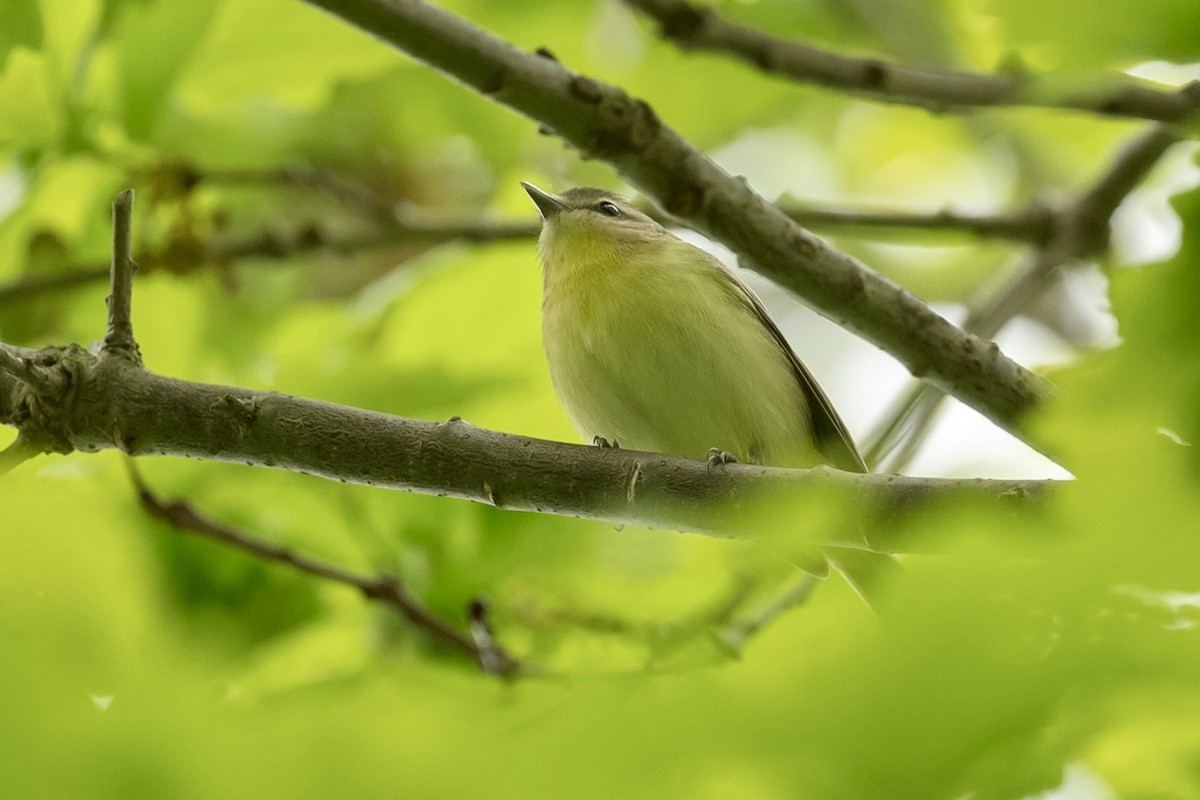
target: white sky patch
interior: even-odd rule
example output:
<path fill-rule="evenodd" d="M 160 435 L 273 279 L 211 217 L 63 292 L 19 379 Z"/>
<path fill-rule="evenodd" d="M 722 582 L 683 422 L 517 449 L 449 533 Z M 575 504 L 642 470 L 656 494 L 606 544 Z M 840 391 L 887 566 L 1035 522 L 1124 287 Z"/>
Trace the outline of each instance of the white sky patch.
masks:
<path fill-rule="evenodd" d="M 1114 587 L 1113 592 L 1136 599 L 1148 607 L 1162 610 L 1175 616 L 1163 625 L 1170 630 L 1187 630 L 1197 627 L 1200 608 L 1200 592 L 1185 592 L 1174 590 L 1153 590 L 1140 585 L 1127 584 Z"/>
<path fill-rule="evenodd" d="M 1178 64 L 1165 61 L 1151 61 L 1139 64 L 1127 70 L 1127 73 L 1133 76 L 1168 84 L 1174 86 L 1181 86 L 1195 80 L 1200 80 L 1200 62 L 1183 64 Z"/>
<path fill-rule="evenodd" d="M 1174 146 L 1154 169 L 1147 181 L 1127 196 L 1118 207 L 1112 218 L 1112 248 L 1117 262 L 1124 265 L 1135 266 L 1161 261 L 1174 255 L 1181 245 L 1183 225 L 1171 204 L 1172 197 L 1200 185 L 1200 167 L 1196 163 L 1196 155 L 1200 148 L 1200 143 L 1188 141 Z"/>
<path fill-rule="evenodd" d="M 17 208 L 26 196 L 28 189 L 28 185 L 23 172 L 13 164 L 8 164 L 0 173 L 0 219 L 7 217 Z"/>
<path fill-rule="evenodd" d="M 715 152 L 712 159 L 733 174 L 744 176 L 757 193 L 771 201 L 789 192 L 804 198 L 806 202 L 840 199 L 844 195 L 837 174 L 832 170 L 830 154 L 810 137 L 790 129 L 768 129 L 749 130 Z"/>
<path fill-rule="evenodd" d="M 1071 763 L 1064 768 L 1062 783 L 1057 787 L 1045 792 L 1027 796 L 1024 800 L 1116 800 L 1117 796 L 1099 775 L 1083 763 Z"/>

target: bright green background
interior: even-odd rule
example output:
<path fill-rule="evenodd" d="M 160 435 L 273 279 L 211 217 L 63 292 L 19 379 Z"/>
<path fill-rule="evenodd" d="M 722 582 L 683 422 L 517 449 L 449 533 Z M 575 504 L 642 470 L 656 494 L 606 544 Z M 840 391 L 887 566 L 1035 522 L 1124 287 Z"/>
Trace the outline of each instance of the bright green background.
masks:
<path fill-rule="evenodd" d="M 389 570 L 429 606 L 457 623 L 470 597 L 488 598 L 500 641 L 558 676 L 502 686 L 348 591 L 169 531 L 140 512 L 117 453 L 41 458 L 0 479 L 0 781 L 9 797 L 403 797 L 740 798 L 1017 797 L 1056 785 L 1070 764 L 1122 797 L 1200 797 L 1200 532 L 1195 450 L 1157 432 L 1161 427 L 1197 441 L 1200 196 L 1177 198 L 1185 241 L 1169 263 L 1115 271 L 1111 295 L 1125 345 L 1055 372 L 1060 389 L 1037 431 L 1079 478 L 1039 513 L 1004 517 L 967 508 L 935 509 L 911 526 L 928 547 L 885 586 L 873 614 L 836 578 L 730 658 L 714 645 L 704 619 L 745 578 L 767 585 L 787 574 L 775 557 L 749 545 L 522 514 L 248 468 L 160 459 L 139 462 L 151 486 L 250 532 L 361 571 Z M 530 217 L 517 182 L 621 184 L 603 165 L 584 163 L 526 122 L 298 2 L 9 0 L 0 48 L 0 283 L 105 259 L 113 194 L 136 186 L 138 250 L 229 240 L 266 227 L 287 234 L 314 222 L 353 234 L 363 216 L 325 193 L 247 175 L 302 164 L 436 210 Z M 189 269 L 146 271 L 135 284 L 135 326 L 148 367 L 172 376 L 278 390 L 427 419 L 459 414 L 478 425 L 573 441 L 548 385 L 538 339 L 539 280 L 531 241 L 500 245 L 416 247 Z M 463 2 L 452 8 L 524 47 L 548 46 L 568 66 L 620 83 L 652 103 L 665 120 L 772 194 L 979 211 L 1017 207 L 1044 187 L 1081 188 L 1134 126 L 1046 112 L 983 113 L 966 119 L 865 103 L 767 78 L 720 58 L 679 54 L 614 2 Z M 1196 60 L 1200 5 L 1171 0 L 822 2 L 722 3 L 742 21 L 849 50 L 987 69 L 1021 60 L 1036 70 L 1116 70 L 1150 58 Z M 1006 246 L 959 241 L 957 248 L 905 249 L 842 238 L 838 242 L 933 301 L 962 301 L 1011 255 Z M 102 329 L 104 286 L 0 306 L 0 340 L 26 344 L 95 340 Z M 209 176 L 189 192 L 177 182 L 183 164 Z"/>

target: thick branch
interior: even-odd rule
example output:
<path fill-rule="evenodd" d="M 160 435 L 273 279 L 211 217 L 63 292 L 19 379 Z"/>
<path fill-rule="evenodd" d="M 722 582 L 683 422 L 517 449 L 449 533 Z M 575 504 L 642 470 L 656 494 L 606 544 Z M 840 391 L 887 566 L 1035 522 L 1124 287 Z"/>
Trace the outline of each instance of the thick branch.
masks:
<path fill-rule="evenodd" d="M 570 72 L 549 57 L 527 53 L 445 11 L 414 0 L 307 0 L 378 36 L 419 59 L 454 76 L 486 96 L 536 120 L 591 157 L 606 160 L 671 214 L 688 219 L 740 254 L 751 267 L 791 289 L 821 311 L 896 356 L 914 374 L 944 389 L 1011 431 L 1046 391 L 1045 383 L 1004 356 L 994 344 L 963 333 L 902 288 L 796 225 L 779 209 L 753 192 L 745 182 L 728 174 L 662 123 L 646 103 L 631 98 L 619 89 Z"/>
<path fill-rule="evenodd" d="M 86 452 L 115 447 L 132 455 L 173 455 L 285 469 L 339 481 L 455 497 L 500 507 L 718 535 L 752 535 L 744 516 L 760 503 L 787 502 L 809 495 L 846 499 L 847 507 L 892 518 L 939 499 L 962 498 L 991 502 L 1041 495 L 1050 484 L 1038 481 L 937 480 L 880 475 L 852 475 L 827 469 L 795 470 L 737 465 L 711 469 L 705 462 L 664 455 L 562 444 L 480 429 L 458 420 L 435 424 L 275 393 L 188 382 L 155 375 L 123 359 L 96 356 L 74 347 L 44 351 L 43 359 L 56 359 L 59 370 L 73 376 L 70 402 L 24 424 L 51 427 L 64 444 Z M 899 547 L 882 525 L 869 544 L 881 548 Z"/>
<path fill-rule="evenodd" d="M 863 95 L 880 101 L 915 105 L 938 111 L 956 108 L 1024 106 L 1080 110 L 1106 116 L 1127 117 L 1177 123 L 1193 118 L 1200 109 L 1200 82 L 1194 82 L 1176 91 L 1165 91 L 1122 77 L 1109 77 L 1086 89 L 1056 87 L 1047 79 L 1034 79 L 1021 74 L 989 75 L 956 70 L 906 65 L 870 58 L 851 57 L 774 36 L 726 20 L 713 9 L 680 0 L 624 0 L 658 22 L 661 35 L 683 48 L 727 54 L 771 74 Z"/>

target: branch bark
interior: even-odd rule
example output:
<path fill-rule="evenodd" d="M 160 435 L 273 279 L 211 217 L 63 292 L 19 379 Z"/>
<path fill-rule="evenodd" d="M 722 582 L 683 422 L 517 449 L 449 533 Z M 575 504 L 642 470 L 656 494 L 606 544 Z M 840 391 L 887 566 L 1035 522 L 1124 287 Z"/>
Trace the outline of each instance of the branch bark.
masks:
<path fill-rule="evenodd" d="M 891 520 L 936 500 L 960 498 L 1003 505 L 1043 495 L 1052 484 L 1040 481 L 922 479 L 883 475 L 853 475 L 828 469 L 796 470 L 739 465 L 711 469 L 705 462 L 658 454 L 557 443 L 481 429 L 457 419 L 439 423 L 409 419 L 282 394 L 183 381 L 154 374 L 127 360 L 72 347 L 41 350 L 37 379 L 0 366 L 0 420 L 14 419 L 17 406 L 26 409 L 21 431 L 36 430 L 56 451 L 118 449 L 130 455 L 172 455 L 284 469 L 339 481 L 460 498 L 499 507 L 722 536 L 753 536 L 756 531 L 749 519 L 760 503 L 791 502 L 806 495 L 845 500 L 848 508 Z M 890 550 L 904 546 L 895 537 L 895 526 L 879 525 L 862 540 L 844 544 Z M 53 404 L 53 386 L 72 387 Z"/>
<path fill-rule="evenodd" d="M 753 192 L 745 182 L 728 174 L 663 123 L 645 102 L 631 98 L 620 89 L 568 71 L 546 54 L 529 54 L 445 11 L 414 0 L 307 0 L 456 78 L 486 96 L 537 121 L 589 156 L 607 161 L 671 214 L 690 220 L 741 255 L 749 266 L 796 292 L 818 310 L 894 355 L 914 374 L 957 397 L 1018 436 L 1021 419 L 1049 390 L 1045 382 L 1005 357 L 993 343 L 966 334 L 900 287 L 796 225 L 778 208 Z"/>
<path fill-rule="evenodd" d="M 1200 110 L 1200 82 L 1195 81 L 1175 91 L 1165 91 L 1124 77 L 1108 76 L 1083 89 L 1055 87 L 1046 78 L 1037 79 L 1021 73 L 988 75 L 959 70 L 906 65 L 875 58 L 852 57 L 778 37 L 727 20 L 711 8 L 679 0 L 623 0 L 658 23 L 660 35 L 684 49 L 720 53 L 735 58 L 770 74 L 850 92 L 884 102 L 916 105 L 936 112 L 967 108 L 1021 106 L 1079 110 L 1104 116 L 1146 119 L 1177 124 L 1194 118 Z"/>

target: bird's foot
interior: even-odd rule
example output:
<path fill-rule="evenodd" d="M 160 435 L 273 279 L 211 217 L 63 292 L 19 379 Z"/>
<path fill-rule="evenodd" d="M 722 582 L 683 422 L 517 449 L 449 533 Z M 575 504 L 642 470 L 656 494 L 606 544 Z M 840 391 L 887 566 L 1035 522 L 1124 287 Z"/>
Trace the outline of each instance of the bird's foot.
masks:
<path fill-rule="evenodd" d="M 611 443 L 603 437 L 597 435 L 593 437 L 593 445 L 602 449 L 619 449 L 619 445 L 615 439 Z"/>
<path fill-rule="evenodd" d="M 707 458 L 707 463 L 709 468 L 723 467 L 729 464 L 735 464 L 739 462 L 732 454 L 715 447 L 709 450 Z"/>

